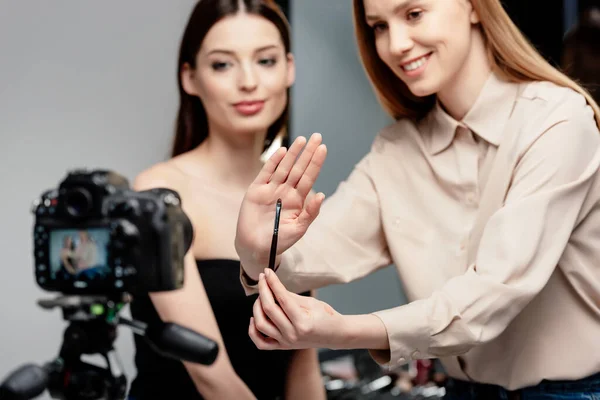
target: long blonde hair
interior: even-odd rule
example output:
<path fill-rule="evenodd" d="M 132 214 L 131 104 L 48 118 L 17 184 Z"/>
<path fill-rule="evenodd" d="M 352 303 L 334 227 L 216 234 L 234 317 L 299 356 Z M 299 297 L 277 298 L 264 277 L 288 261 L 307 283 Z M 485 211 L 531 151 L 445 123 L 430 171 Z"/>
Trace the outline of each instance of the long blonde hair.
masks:
<path fill-rule="evenodd" d="M 513 82 L 548 81 L 560 86 L 570 88 L 583 95 L 594 111 L 597 123 L 600 128 L 600 108 L 589 93 L 574 81 L 547 62 L 524 36 L 506 13 L 499 0 L 470 0 L 479 17 L 482 32 L 487 45 L 488 57 L 495 72 L 505 79 Z M 408 88 L 387 66 L 379 57 L 376 50 L 374 34 L 366 22 L 363 0 L 354 0 L 354 24 L 359 52 L 366 72 L 384 109 L 395 119 L 406 118 L 420 118 L 430 111 L 435 102 L 435 95 L 420 98 L 413 95 Z"/>

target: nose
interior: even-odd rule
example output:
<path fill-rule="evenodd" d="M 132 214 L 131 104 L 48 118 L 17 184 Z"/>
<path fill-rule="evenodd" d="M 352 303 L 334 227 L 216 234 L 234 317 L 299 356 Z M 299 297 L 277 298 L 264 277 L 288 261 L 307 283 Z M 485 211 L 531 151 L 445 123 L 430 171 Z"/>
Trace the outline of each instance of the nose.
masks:
<path fill-rule="evenodd" d="M 390 54 L 397 56 L 403 55 L 412 49 L 414 45 L 414 42 L 407 27 L 403 26 L 399 24 L 390 25 L 389 30 L 389 50 Z"/>
<path fill-rule="evenodd" d="M 258 85 L 258 81 L 255 70 L 252 65 L 247 64 L 242 66 L 239 78 L 239 86 L 242 91 L 250 92 L 256 89 Z"/>

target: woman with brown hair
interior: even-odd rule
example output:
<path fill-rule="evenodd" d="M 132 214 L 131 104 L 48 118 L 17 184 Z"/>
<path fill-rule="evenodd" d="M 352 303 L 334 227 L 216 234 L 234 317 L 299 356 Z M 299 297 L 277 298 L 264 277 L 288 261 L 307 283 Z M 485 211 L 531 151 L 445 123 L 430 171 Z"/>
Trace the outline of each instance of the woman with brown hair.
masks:
<path fill-rule="evenodd" d="M 258 350 L 246 333 L 247 322 L 251 315 L 254 298 L 246 297 L 239 281 L 239 261 L 233 244 L 237 215 L 245 191 L 262 166 L 261 156 L 277 136 L 284 132 L 289 104 L 288 91 L 294 80 L 294 60 L 290 52 L 290 36 L 288 22 L 274 2 L 266 0 L 202 0 L 197 3 L 186 26 L 181 43 L 178 65 L 180 104 L 171 158 L 144 171 L 135 180 L 134 189 L 141 190 L 157 187 L 171 188 L 180 194 L 183 208 L 194 226 L 195 238 L 185 260 L 184 287 L 177 291 L 151 294 L 145 298 L 136 298 L 131 305 L 133 318 L 150 322 L 159 319 L 176 322 L 212 338 L 219 344 L 219 356 L 213 365 L 205 366 L 163 358 L 136 336 L 135 360 L 138 373 L 132 384 L 130 398 L 135 400 L 158 399 L 325 399 L 316 350 L 269 352 Z"/>
<path fill-rule="evenodd" d="M 600 131 L 600 109 L 588 93 L 542 58 L 512 22 L 498 0 L 354 0 L 355 32 L 364 67 L 384 108 L 398 121 L 378 133 L 370 151 L 324 204 L 324 194 L 309 195 L 327 154 L 320 135 L 296 139 L 289 148 L 276 151 L 248 189 L 238 217 L 236 248 L 241 260 L 241 277 L 247 293 L 260 293 L 247 331 L 259 349 L 293 349 L 317 347 L 369 349 L 376 362 L 392 368 L 417 359 L 439 358 L 451 378 L 447 388 L 447 399 L 579 399 L 600 397 L 600 233 Z M 393 262 L 398 270 L 409 304 L 365 315 L 341 315 L 322 301 L 294 294 L 327 285 L 353 281 Z M 279 199 L 282 205 L 274 271 L 267 268 L 274 208 Z"/>

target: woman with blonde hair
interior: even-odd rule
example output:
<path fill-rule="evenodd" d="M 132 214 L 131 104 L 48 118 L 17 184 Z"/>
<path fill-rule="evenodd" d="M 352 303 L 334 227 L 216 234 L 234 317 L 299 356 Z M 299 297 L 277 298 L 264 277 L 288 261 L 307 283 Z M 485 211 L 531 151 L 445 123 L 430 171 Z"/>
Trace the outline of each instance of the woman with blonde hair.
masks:
<path fill-rule="evenodd" d="M 241 280 L 247 293 L 260 293 L 247 332 L 260 349 L 335 348 L 367 348 L 378 363 L 393 368 L 415 359 L 440 358 L 451 379 L 447 389 L 447 399 L 579 399 L 600 397 L 600 207 L 600 109 L 588 93 L 542 58 L 508 17 L 499 0 L 354 0 L 355 27 L 362 61 L 382 105 L 397 121 L 377 134 L 371 149 L 325 203 L 323 193 L 310 194 L 327 154 L 320 134 L 297 138 L 288 149 L 280 149 L 270 158 L 247 191 L 238 218 L 236 248 L 241 260 Z M 294 294 L 310 289 L 352 281 L 393 263 L 397 269 L 410 304 L 365 315 L 341 315 L 324 302 Z M 274 271 L 267 268 L 276 203 L 280 198 L 282 206 Z"/>

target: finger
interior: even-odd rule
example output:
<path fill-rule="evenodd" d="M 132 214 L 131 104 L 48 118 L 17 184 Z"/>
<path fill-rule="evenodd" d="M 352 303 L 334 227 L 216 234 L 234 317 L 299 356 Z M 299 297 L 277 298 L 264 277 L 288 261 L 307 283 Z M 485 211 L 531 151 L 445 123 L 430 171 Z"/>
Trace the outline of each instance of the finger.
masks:
<path fill-rule="evenodd" d="M 283 337 L 291 341 L 295 340 L 295 330 L 292 323 L 282 308 L 282 303 L 277 304 L 274 296 L 269 285 L 266 280 L 264 274 L 261 274 L 258 285 L 259 295 L 263 311 L 268 318 L 272 321 L 279 333 L 283 334 Z M 285 303 L 290 301 L 287 299 L 283 299 L 284 304 Z"/>
<path fill-rule="evenodd" d="M 277 327 L 272 323 L 264 312 L 261 301 L 259 296 L 255 302 L 253 306 L 253 313 L 255 324 L 256 329 L 263 334 L 269 337 L 278 341 L 281 341 L 282 337 Z"/>
<path fill-rule="evenodd" d="M 306 143 L 306 138 L 302 136 L 296 138 L 283 158 L 272 175 L 269 181 L 277 184 L 285 182 L 300 152 Z"/>
<path fill-rule="evenodd" d="M 318 133 L 314 133 L 310 138 L 305 148 L 302 152 L 297 161 L 293 167 L 288 177 L 287 183 L 291 186 L 295 188 L 304 173 L 310 162 L 316 150 L 322 141 L 322 136 Z"/>
<path fill-rule="evenodd" d="M 322 193 L 319 193 L 314 196 L 307 202 L 306 207 L 302 211 L 298 217 L 298 221 L 301 225 L 306 226 L 310 225 L 316 218 L 319 214 L 322 204 L 326 196 Z"/>
<path fill-rule="evenodd" d="M 296 184 L 296 188 L 302 197 L 306 197 L 312 188 L 318 177 L 325 160 L 327 153 L 327 149 L 325 145 L 321 143 L 318 147 L 312 157 L 308 166 L 304 172 L 297 185 Z"/>
<path fill-rule="evenodd" d="M 295 321 L 299 321 L 301 317 L 301 310 L 296 300 L 281 282 L 275 273 L 269 269 L 265 269 L 265 279 L 272 294 L 279 304 L 281 310 L 283 310 L 293 326 Z"/>
<path fill-rule="evenodd" d="M 251 316 L 249 326 L 248 333 L 251 339 L 257 347 L 262 350 L 275 350 L 280 348 L 279 343 L 275 340 L 271 338 L 265 338 L 256 328 L 254 319 Z"/>
<path fill-rule="evenodd" d="M 256 183 L 263 184 L 268 183 L 271 177 L 286 154 L 288 150 L 284 146 L 277 149 L 265 163 L 263 167 L 253 182 Z"/>

